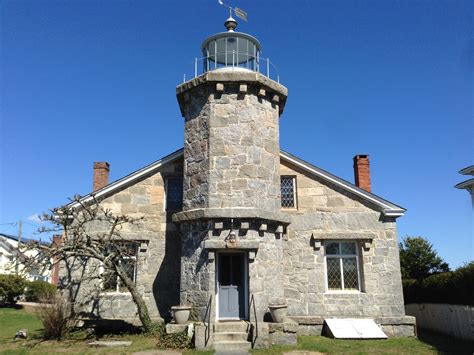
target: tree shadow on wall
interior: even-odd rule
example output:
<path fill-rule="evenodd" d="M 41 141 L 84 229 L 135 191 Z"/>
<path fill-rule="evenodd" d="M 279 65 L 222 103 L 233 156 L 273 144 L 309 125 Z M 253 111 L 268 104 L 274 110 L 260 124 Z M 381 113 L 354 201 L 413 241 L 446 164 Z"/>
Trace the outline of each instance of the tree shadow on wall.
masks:
<path fill-rule="evenodd" d="M 171 307 L 180 304 L 180 276 L 181 254 L 181 239 L 179 231 L 166 231 L 165 238 L 165 254 L 153 283 L 153 293 L 156 304 L 161 317 L 168 323 L 171 319 Z M 170 213 L 167 217 L 167 224 L 171 224 L 171 216 Z M 152 259 L 150 262 L 154 262 Z"/>

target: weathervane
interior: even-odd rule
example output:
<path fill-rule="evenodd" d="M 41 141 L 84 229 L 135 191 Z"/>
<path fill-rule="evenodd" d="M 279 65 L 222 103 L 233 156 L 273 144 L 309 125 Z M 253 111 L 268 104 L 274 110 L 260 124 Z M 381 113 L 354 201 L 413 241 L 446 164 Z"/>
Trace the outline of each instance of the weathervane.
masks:
<path fill-rule="evenodd" d="M 231 19 L 232 17 L 232 12 L 234 12 L 236 16 L 243 20 L 247 22 L 248 20 L 247 16 L 248 14 L 244 11 L 241 9 L 237 7 L 233 8 L 230 6 L 224 3 L 223 0 L 218 0 L 218 3 L 223 6 L 229 9 L 229 15 Z"/>

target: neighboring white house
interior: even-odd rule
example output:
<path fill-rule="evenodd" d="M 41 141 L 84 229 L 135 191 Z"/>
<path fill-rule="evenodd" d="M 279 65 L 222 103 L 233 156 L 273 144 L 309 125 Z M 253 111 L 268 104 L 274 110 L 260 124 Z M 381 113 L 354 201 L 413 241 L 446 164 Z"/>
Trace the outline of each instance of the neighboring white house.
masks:
<path fill-rule="evenodd" d="M 51 270 L 34 269 L 26 270 L 25 266 L 22 262 L 21 256 L 23 255 L 27 257 L 34 257 L 39 252 L 34 250 L 23 251 L 19 251 L 18 244 L 19 244 L 18 237 L 2 233 L 0 233 L 0 274 L 13 274 L 17 273 L 24 276 L 29 281 L 41 280 L 51 282 Z M 25 242 L 29 240 L 21 240 Z"/>
<path fill-rule="evenodd" d="M 464 189 L 468 191 L 470 193 L 473 206 L 474 208 L 474 178 L 472 177 L 454 186 L 459 189 Z M 460 174 L 470 176 L 474 176 L 474 165 L 472 165 L 458 171 Z"/>

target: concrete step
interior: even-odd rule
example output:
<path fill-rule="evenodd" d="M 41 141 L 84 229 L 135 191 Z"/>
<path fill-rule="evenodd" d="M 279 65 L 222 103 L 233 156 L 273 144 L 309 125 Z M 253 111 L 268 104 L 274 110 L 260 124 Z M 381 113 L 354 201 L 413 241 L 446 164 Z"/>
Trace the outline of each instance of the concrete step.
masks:
<path fill-rule="evenodd" d="M 246 341 L 248 337 L 248 333 L 244 332 L 215 332 L 214 335 L 214 341 Z"/>
<path fill-rule="evenodd" d="M 214 323 L 214 331 L 215 333 L 222 332 L 230 333 L 231 332 L 248 332 L 249 328 L 248 322 L 242 321 L 231 321 L 227 322 L 218 322 Z"/>
<path fill-rule="evenodd" d="M 247 341 L 214 341 L 214 349 L 216 353 L 223 352 L 227 353 L 232 352 L 232 353 L 239 352 L 248 352 L 248 351 L 251 347 L 251 343 Z"/>

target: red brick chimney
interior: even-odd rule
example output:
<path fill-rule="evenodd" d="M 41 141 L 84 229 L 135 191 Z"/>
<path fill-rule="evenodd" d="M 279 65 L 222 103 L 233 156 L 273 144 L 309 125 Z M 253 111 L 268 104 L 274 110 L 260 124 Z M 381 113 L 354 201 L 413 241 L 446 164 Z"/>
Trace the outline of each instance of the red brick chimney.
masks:
<path fill-rule="evenodd" d="M 354 164 L 354 169 L 355 181 L 355 185 L 371 193 L 370 165 L 368 155 L 357 155 L 353 158 Z"/>
<path fill-rule="evenodd" d="M 108 184 L 109 178 L 109 173 L 110 167 L 109 163 L 105 162 L 94 162 L 93 186 L 93 191 L 95 191 L 102 188 Z"/>

